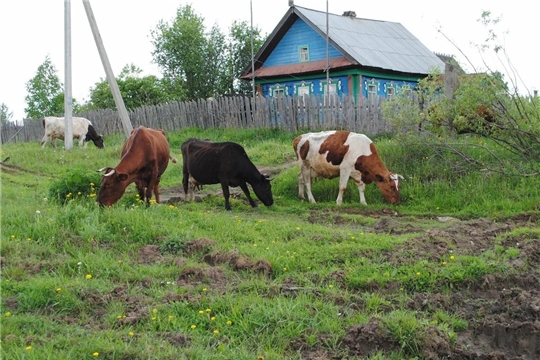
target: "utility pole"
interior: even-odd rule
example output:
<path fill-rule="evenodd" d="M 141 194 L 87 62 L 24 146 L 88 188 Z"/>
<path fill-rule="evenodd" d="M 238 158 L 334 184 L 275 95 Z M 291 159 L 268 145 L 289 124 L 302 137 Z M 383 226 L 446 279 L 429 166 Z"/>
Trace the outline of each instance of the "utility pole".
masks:
<path fill-rule="evenodd" d="M 329 101 L 330 78 L 329 73 L 330 69 L 329 60 L 329 15 L 328 0 L 326 0 L 326 86 L 326 96 Z"/>
<path fill-rule="evenodd" d="M 106 52 L 103 43 L 89 0 L 83 0 L 83 3 L 98 50 L 106 75 L 120 118 L 122 122 L 126 137 L 128 137 L 133 129 L 123 100 L 117 84 Z"/>
<path fill-rule="evenodd" d="M 73 146 L 72 111 L 72 70 L 71 65 L 72 61 L 71 56 L 71 0 L 65 0 L 64 13 L 64 28 L 65 64 L 65 74 L 64 97 L 64 119 L 65 123 L 64 146 L 65 150 L 71 150 Z"/>
<path fill-rule="evenodd" d="M 251 49 L 252 69 L 252 87 L 253 99 L 255 100 L 256 95 L 255 84 L 255 71 L 254 50 L 253 29 L 253 15 L 252 4 L 252 0 L 250 0 L 250 4 L 251 24 Z"/>

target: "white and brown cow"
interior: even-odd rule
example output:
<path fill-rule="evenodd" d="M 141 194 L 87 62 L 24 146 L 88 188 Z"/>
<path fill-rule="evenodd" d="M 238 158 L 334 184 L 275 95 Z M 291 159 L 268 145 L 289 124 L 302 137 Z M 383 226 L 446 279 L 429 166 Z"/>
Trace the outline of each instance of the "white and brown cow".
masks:
<path fill-rule="evenodd" d="M 73 138 L 79 140 L 79 146 L 84 145 L 85 148 L 90 140 L 99 148 L 103 148 L 104 146 L 102 136 L 98 135 L 92 124 L 88 119 L 80 117 L 72 117 L 72 130 Z M 45 130 L 45 134 L 41 142 L 41 147 L 44 148 L 48 140 L 51 140 L 52 147 L 56 147 L 56 139 L 64 140 L 65 136 L 65 121 L 64 117 L 46 117 L 42 119 L 42 123 Z"/>
<path fill-rule="evenodd" d="M 366 135 L 345 131 L 334 131 L 302 134 L 293 140 L 293 146 L 296 156 L 301 166 L 301 170 L 298 176 L 298 183 L 299 197 L 304 200 L 304 185 L 306 189 L 309 201 L 315 203 L 311 190 L 311 180 L 316 177 L 330 178 L 340 177 L 338 196 L 336 202 L 338 206 L 342 204 L 343 193 L 346 189 L 349 178 L 353 179 L 358 187 L 360 196 L 360 202 L 366 206 L 364 193 L 365 185 L 375 181 L 386 200 L 393 204 L 400 204 L 399 183 L 398 179 L 403 177 L 388 170 L 378 156 L 374 143 Z"/>

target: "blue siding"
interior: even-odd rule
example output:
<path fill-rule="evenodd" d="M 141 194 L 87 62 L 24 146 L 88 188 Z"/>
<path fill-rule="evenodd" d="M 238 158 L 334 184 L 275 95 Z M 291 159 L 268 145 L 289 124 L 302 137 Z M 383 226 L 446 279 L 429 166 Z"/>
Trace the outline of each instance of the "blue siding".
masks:
<path fill-rule="evenodd" d="M 292 64 L 299 62 L 298 47 L 307 45 L 309 49 L 309 57 L 311 61 L 326 59 L 326 39 L 322 37 L 301 19 L 297 20 L 279 42 L 265 62 L 263 66 L 272 66 Z M 329 47 L 329 57 L 331 58 L 344 56 L 330 44 Z"/>

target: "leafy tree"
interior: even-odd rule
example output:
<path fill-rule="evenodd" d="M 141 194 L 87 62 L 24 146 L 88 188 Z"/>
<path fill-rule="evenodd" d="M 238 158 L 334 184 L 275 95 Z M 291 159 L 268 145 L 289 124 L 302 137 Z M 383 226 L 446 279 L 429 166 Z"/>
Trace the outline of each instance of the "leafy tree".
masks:
<path fill-rule="evenodd" d="M 183 89 L 185 99 L 194 99 L 205 97 L 205 91 L 201 88 L 201 84 L 206 84 L 208 77 L 205 71 L 207 41 L 204 34 L 204 18 L 195 14 L 190 5 L 184 5 L 177 10 L 176 17 L 170 24 L 161 20 L 151 33 L 154 50 L 152 54 L 154 61 L 160 68 L 164 76 L 170 84 Z"/>
<path fill-rule="evenodd" d="M 13 116 L 13 114 L 5 103 L 1 103 L 0 106 L 0 123 L 4 123 L 11 120 Z"/>
<path fill-rule="evenodd" d="M 146 76 L 141 76 L 142 70 L 132 64 L 124 67 L 116 80 L 120 91 L 127 109 L 134 109 L 138 107 L 149 105 L 155 105 L 169 101 L 171 98 L 166 90 L 167 85 L 156 77 L 152 75 Z M 107 80 L 102 78 L 94 87 L 90 89 L 90 99 L 85 105 L 83 110 L 110 109 L 117 109 Z"/>
<path fill-rule="evenodd" d="M 230 50 L 229 60 L 231 84 L 230 93 L 245 94 L 252 94 L 252 86 L 251 82 L 238 80 L 238 79 L 246 66 L 251 63 L 251 26 L 245 21 L 234 21 L 229 30 Z M 254 55 L 263 44 L 265 40 L 261 34 L 261 30 L 257 27 L 253 27 L 253 53 Z"/>
<path fill-rule="evenodd" d="M 525 95 L 519 94 L 515 80 L 510 79 L 510 87 L 501 73 L 488 68 L 486 72 L 479 72 L 461 75 L 458 79 L 459 86 L 451 98 L 446 98 L 442 93 L 442 76 L 435 74 L 419 82 L 418 90 L 429 105 L 426 109 L 420 109 L 407 98 L 385 103 L 383 109 L 385 118 L 393 124 L 401 136 L 405 134 L 402 143 L 411 148 L 417 145 L 425 146 L 431 154 L 453 153 L 457 160 L 451 164 L 445 164 L 445 169 L 452 168 L 451 173 L 458 174 L 466 168 L 472 168 L 486 172 L 495 172 L 507 175 L 530 176 L 540 176 L 540 100 L 529 93 Z M 504 65 L 504 58 L 508 64 L 507 68 L 513 69 L 504 46 L 497 42 L 498 37 L 493 29 L 488 29 L 488 37 L 485 43 L 478 47 L 482 51 L 492 50 L 499 58 Z M 499 19 L 491 20 L 489 12 L 483 12 L 481 20 L 484 25 L 490 27 L 498 23 Z M 471 142 L 465 147 L 454 142 L 455 136 L 465 136 Z M 480 158 L 474 156 L 479 150 L 483 152 Z M 501 148 L 505 155 L 496 157 L 494 153 L 501 153 Z M 497 151 L 492 150 L 496 145 Z"/>
<path fill-rule="evenodd" d="M 26 117 L 37 119 L 46 116 L 62 116 L 64 111 L 64 95 L 62 91 L 63 86 L 57 74 L 57 70 L 51 61 L 49 56 L 47 55 L 44 62 L 38 68 L 35 76 L 26 83 L 28 95 L 24 98 L 28 105 L 25 109 Z"/>

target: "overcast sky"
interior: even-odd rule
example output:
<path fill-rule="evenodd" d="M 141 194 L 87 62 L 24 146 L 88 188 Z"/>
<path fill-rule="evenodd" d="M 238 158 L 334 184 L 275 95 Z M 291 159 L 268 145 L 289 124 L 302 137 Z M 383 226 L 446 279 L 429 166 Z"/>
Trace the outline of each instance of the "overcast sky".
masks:
<path fill-rule="evenodd" d="M 500 16 L 502 20 L 496 28 L 506 49 L 517 79 L 520 92 L 540 90 L 540 2 L 533 0 L 470 0 L 466 1 L 428 0 L 390 1 L 328 0 L 329 12 L 337 15 L 352 9 L 360 18 L 399 22 L 432 51 L 456 56 L 467 71 L 473 71 L 460 50 L 470 59 L 479 72 L 486 68 L 474 45 L 483 44 L 488 32 L 478 21 L 483 11 L 491 11 L 493 19 Z M 5 103 L 13 114 L 13 121 L 24 118 L 26 83 L 35 76 L 38 67 L 48 55 L 57 69 L 60 79 L 64 83 L 64 0 L 0 0 L 0 103 Z M 150 33 L 160 20 L 171 21 L 180 5 L 191 4 L 197 14 L 204 18 L 207 29 L 217 22 L 225 34 L 234 20 L 251 21 L 250 0 L 89 0 L 101 34 L 115 77 L 126 64 L 133 64 L 144 70 L 145 75 L 151 74 L 162 77 L 158 67 L 152 63 L 152 48 Z M 81 104 L 89 97 L 89 88 L 106 76 L 86 16 L 82 0 L 71 0 L 72 38 L 72 67 L 73 97 Z M 290 0 L 252 0 L 253 23 L 265 33 L 271 33 L 288 9 Z M 327 0 L 294 0 L 295 5 L 322 11 L 326 10 Z M 507 61 L 504 66 L 489 53 L 484 59 L 491 68 L 506 73 Z M 450 43 L 445 37 L 449 38 L 458 48 Z"/>

